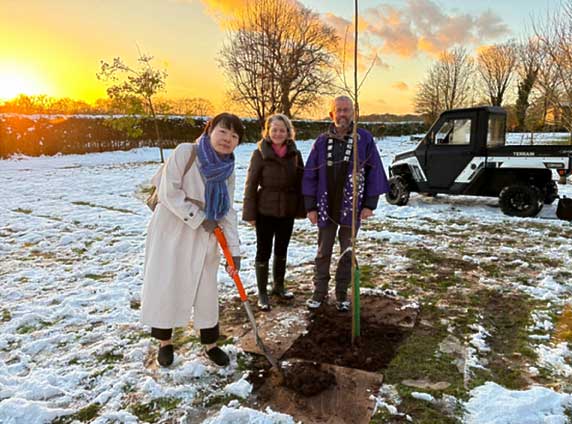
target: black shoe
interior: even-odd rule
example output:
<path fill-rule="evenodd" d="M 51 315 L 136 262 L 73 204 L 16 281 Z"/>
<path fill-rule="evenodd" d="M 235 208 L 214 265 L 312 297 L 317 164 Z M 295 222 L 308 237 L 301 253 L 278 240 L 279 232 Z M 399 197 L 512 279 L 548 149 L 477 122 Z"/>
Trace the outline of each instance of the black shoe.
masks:
<path fill-rule="evenodd" d="M 217 365 L 223 367 L 229 365 L 230 361 L 228 355 L 221 349 L 217 346 L 214 347 L 206 351 L 207 356 Z"/>
<path fill-rule="evenodd" d="M 161 366 L 166 367 L 170 366 L 173 362 L 174 358 L 174 351 L 172 343 L 159 348 L 158 352 L 157 359 L 158 362 Z"/>

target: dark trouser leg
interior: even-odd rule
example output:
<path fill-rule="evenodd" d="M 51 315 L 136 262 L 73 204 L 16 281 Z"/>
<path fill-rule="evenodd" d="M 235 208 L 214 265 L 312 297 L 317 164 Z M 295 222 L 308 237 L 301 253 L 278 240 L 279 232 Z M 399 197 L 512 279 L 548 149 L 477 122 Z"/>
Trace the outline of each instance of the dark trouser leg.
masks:
<path fill-rule="evenodd" d="M 171 328 L 167 329 L 151 328 L 151 336 L 159 340 L 164 341 L 171 339 L 172 335 L 172 330 Z"/>
<path fill-rule="evenodd" d="M 215 343 L 218 339 L 220 335 L 219 326 L 218 322 L 214 327 L 205 329 L 200 329 L 200 342 L 203 344 L 211 344 Z"/>
<path fill-rule="evenodd" d="M 270 258 L 272 250 L 272 245 L 276 229 L 274 219 L 270 217 L 262 215 L 258 215 L 256 221 L 256 230 L 257 248 L 255 262 L 268 262 Z"/>
<path fill-rule="evenodd" d="M 269 309 L 269 302 L 267 290 L 268 280 L 269 266 L 268 262 L 271 255 L 272 244 L 276 228 L 274 221 L 274 218 L 258 214 L 256 222 L 257 248 L 255 263 L 255 273 L 257 281 L 258 295 L 258 305 L 263 309 Z"/>
<path fill-rule="evenodd" d="M 216 342 L 219 337 L 220 333 L 218 323 L 214 327 L 205 329 L 200 329 L 200 339 L 202 344 L 211 344 Z M 151 333 L 152 337 L 163 341 L 171 339 L 172 335 L 172 329 L 166 329 L 152 328 Z"/>
<path fill-rule="evenodd" d="M 330 273 L 329 272 L 333 247 L 335 241 L 336 231 L 338 227 L 336 224 L 330 223 L 326 227 L 318 229 L 318 252 L 315 261 L 314 284 L 315 288 L 314 293 L 315 300 L 322 300 L 327 295 L 328 285 L 330 277 Z"/>
<path fill-rule="evenodd" d="M 351 247 L 351 227 L 340 226 L 338 235 L 340 246 L 340 259 L 339 259 L 335 276 L 336 284 L 336 299 L 339 301 L 343 301 L 347 300 L 347 292 L 351 279 L 351 259 L 352 253 L 350 249 Z"/>
<path fill-rule="evenodd" d="M 293 229 L 294 219 L 292 218 L 279 218 L 277 221 L 275 242 L 274 247 L 273 270 L 273 293 L 281 296 L 292 297 L 292 293 L 285 293 L 284 289 L 284 285 L 287 257 L 287 250 Z"/>

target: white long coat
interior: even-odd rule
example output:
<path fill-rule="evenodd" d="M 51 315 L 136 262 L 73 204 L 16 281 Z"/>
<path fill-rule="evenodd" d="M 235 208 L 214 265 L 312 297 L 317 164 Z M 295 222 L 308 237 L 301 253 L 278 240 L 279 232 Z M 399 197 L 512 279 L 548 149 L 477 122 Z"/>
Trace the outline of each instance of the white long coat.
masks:
<path fill-rule="evenodd" d="M 220 251 L 215 235 L 205 231 L 201 225 L 206 216 L 199 205 L 204 205 L 205 184 L 199 170 L 199 160 L 197 155 L 189 171 L 184 175 L 185 168 L 196 145 L 189 143 L 184 143 L 177 146 L 163 167 L 158 193 L 159 202 L 148 225 L 145 250 L 144 279 L 142 295 L 141 322 L 152 327 L 163 329 L 186 326 L 192 314 L 195 328 L 200 329 L 213 328 L 218 322 L 218 303 L 217 272 L 220 261 Z M 227 183 L 231 204 L 230 210 L 219 223 L 227 238 L 232 255 L 239 257 L 240 253 L 237 223 L 237 215 L 233 205 L 235 176 L 233 172 Z"/>

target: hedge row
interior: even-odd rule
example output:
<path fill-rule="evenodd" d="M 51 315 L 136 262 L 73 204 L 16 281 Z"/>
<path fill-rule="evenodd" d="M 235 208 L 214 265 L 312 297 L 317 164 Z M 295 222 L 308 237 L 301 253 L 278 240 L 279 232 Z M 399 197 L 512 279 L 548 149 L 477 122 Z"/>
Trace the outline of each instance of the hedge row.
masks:
<path fill-rule="evenodd" d="M 143 118 L 94 116 L 50 116 L 0 115 L 0 157 L 8 157 L 17 153 L 32 156 L 61 154 L 72 154 L 132 149 L 147 146 L 156 146 L 154 125 L 151 119 Z M 171 148 L 182 142 L 193 141 L 201 134 L 205 125 L 205 118 L 164 117 L 157 120 L 164 147 Z M 359 125 L 368 129 L 377 137 L 423 133 L 426 129 L 422 122 L 408 122 L 406 123 L 364 123 Z M 298 140 L 313 139 L 328 128 L 329 121 L 294 121 Z M 260 130 L 257 120 L 243 120 L 246 130 L 245 142 L 256 142 L 260 137 Z"/>

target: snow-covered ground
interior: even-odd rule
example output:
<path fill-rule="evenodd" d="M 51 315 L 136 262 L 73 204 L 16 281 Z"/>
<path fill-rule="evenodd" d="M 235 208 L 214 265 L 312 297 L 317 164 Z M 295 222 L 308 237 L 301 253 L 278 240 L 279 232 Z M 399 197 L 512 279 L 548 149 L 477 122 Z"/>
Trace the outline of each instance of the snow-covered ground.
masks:
<path fill-rule="evenodd" d="M 170 369 L 157 369 L 149 364 L 149 353 L 154 343 L 138 322 L 145 230 L 150 213 L 142 202 L 140 191 L 157 169 L 158 150 L 147 148 L 131 151 L 35 158 L 19 157 L 0 161 L 0 381 L 0 423 L 47 423 L 59 417 L 71 416 L 86 407 L 95 408 L 94 423 L 137 422 L 142 410 L 162 414 L 175 411 L 180 422 L 196 422 L 193 414 L 211 400 L 227 396 L 231 401 L 207 418 L 208 423 L 293 423 L 292 418 L 271 410 L 258 411 L 241 406 L 242 399 L 249 396 L 250 390 L 241 370 L 241 352 L 231 344 L 224 346 L 232 361 L 230 366 L 222 370 L 214 367 L 202 356 L 199 343 L 177 354 L 175 363 Z M 521 220 L 507 217 L 499 211 L 496 199 L 443 196 L 431 199 L 413 193 L 408 207 L 394 207 L 381 200 L 372 222 L 363 227 L 361 237 L 386 244 L 423 242 L 424 236 L 415 231 L 433 221 L 435 229 L 445 232 L 458 231 L 464 221 L 518 227 L 519 223 L 543 223 L 553 229 L 551 237 L 558 239 L 558 232 L 570 224 L 555 220 L 555 205 L 545 207 L 538 218 Z M 509 422 L 565 422 L 565 408 L 571 408 L 570 395 L 547 388 L 533 388 L 525 392 L 514 393 L 490 383 L 474 390 L 467 406 L 467 421 L 474 423 Z M 563 268 L 547 274 L 538 286 L 512 284 L 515 288 L 562 306 L 572 293 L 571 281 L 553 280 L 556 271 L 570 272 L 570 247 L 563 254 L 567 261 Z M 555 367 L 562 376 L 570 377 L 572 373 L 570 346 L 550 344 L 549 340 L 538 339 L 539 368 Z M 289 252 L 289 264 L 310 264 L 315 254 L 316 231 L 307 221 L 296 221 L 296 231 L 306 236 L 293 238 Z M 240 228 L 243 256 L 243 279 L 249 292 L 255 293 L 254 270 L 255 235 L 252 228 L 241 222 Z M 377 142 L 386 168 L 396 153 L 416 146 L 408 137 L 390 137 Z M 253 144 L 239 146 L 237 150 L 237 189 L 234 202 L 240 213 L 245 175 Z M 475 326 L 471 344 L 475 362 L 487 351 L 488 328 Z M 221 270 L 221 298 L 236 296 L 232 281 Z M 390 269 L 401 270 L 407 259 L 397 255 L 378 259 Z M 374 223 L 387 220 L 402 222 L 398 229 L 376 230 Z M 483 413 L 484 404 L 502 411 L 504 421 Z M 300 141 L 298 145 L 306 158 L 312 141 Z M 564 186 L 560 191 L 572 197 L 572 187 Z M 547 331 L 541 312 L 536 321 Z M 544 421 L 531 419 L 546 410 Z M 514 251 L 514 260 L 527 260 Z M 433 246 L 437 251 L 448 246 Z M 418 398 L 431 399 L 418 393 Z"/>

